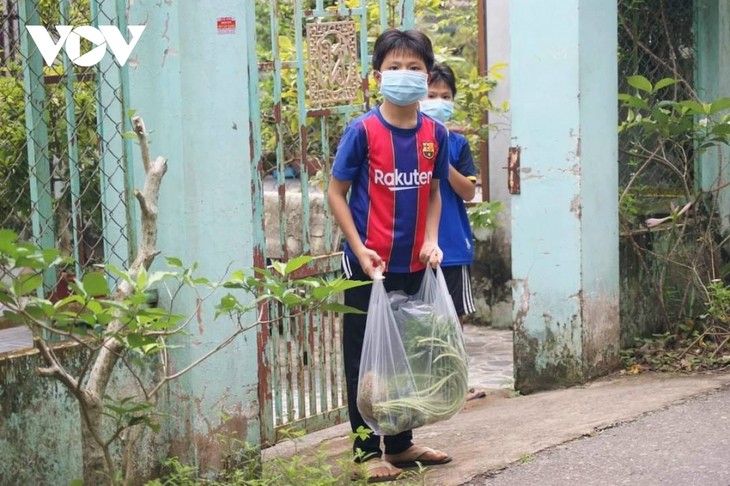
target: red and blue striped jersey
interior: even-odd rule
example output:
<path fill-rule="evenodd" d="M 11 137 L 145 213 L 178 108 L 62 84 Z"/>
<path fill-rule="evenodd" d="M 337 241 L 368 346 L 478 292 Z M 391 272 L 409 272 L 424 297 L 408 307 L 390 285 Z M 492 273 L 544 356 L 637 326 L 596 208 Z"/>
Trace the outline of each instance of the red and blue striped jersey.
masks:
<path fill-rule="evenodd" d="M 349 205 L 358 234 L 366 247 L 375 251 L 386 262 L 386 272 L 413 273 L 426 267 L 419 260 L 419 253 L 425 238 L 426 219 L 432 178 L 440 179 L 447 185 L 449 165 L 448 132 L 444 125 L 419 112 L 417 126 L 411 129 L 397 128 L 386 122 L 377 106 L 349 124 L 340 140 L 333 165 L 332 174 L 337 179 L 351 182 Z M 347 242 L 344 251 L 357 261 Z"/>

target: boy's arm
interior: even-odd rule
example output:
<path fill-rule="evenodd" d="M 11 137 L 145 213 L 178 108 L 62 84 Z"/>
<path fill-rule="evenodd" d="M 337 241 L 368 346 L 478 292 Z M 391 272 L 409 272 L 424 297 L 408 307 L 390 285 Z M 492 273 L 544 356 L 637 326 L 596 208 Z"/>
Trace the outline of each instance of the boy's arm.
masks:
<path fill-rule="evenodd" d="M 450 163 L 449 174 L 449 183 L 459 197 L 466 201 L 470 201 L 475 197 L 476 169 L 468 141 L 464 139 L 462 147 L 459 154 L 459 158 L 452 166 Z"/>
<path fill-rule="evenodd" d="M 475 196 L 476 189 L 475 184 L 475 179 L 470 179 L 463 175 L 452 165 L 450 165 L 449 172 L 449 183 L 458 196 L 465 201 L 471 201 Z"/>
<path fill-rule="evenodd" d="M 426 220 L 425 239 L 423 245 L 419 253 L 419 258 L 422 263 L 428 262 L 434 267 L 440 264 L 443 258 L 443 253 L 438 245 L 438 236 L 439 224 L 441 213 L 441 199 L 439 185 L 440 181 L 437 179 L 433 179 L 430 186 L 428 211 Z"/>
<path fill-rule="evenodd" d="M 330 180 L 328 190 L 328 201 L 335 219 L 364 272 L 371 278 L 374 278 L 375 270 L 379 270 L 382 274 L 385 270 L 385 263 L 376 252 L 366 247 L 362 242 L 355 226 L 349 206 L 346 198 L 352 182 L 342 180 L 332 177 Z"/>

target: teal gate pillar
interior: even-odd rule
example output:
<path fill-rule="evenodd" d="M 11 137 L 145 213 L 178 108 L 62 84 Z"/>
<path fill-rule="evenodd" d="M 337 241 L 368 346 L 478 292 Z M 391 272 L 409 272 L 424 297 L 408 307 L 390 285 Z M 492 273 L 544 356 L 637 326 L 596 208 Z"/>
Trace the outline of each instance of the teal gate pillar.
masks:
<path fill-rule="evenodd" d="M 617 8 L 615 0 L 512 0 L 510 6 L 511 48 L 511 101 L 513 145 L 519 149 L 519 158 L 514 158 L 511 172 L 512 212 L 512 235 L 515 336 L 515 385 L 518 390 L 528 392 L 579 383 L 613 369 L 618 362 L 619 344 L 617 169 Z"/>
<path fill-rule="evenodd" d="M 163 255 L 180 257 L 186 263 L 198 262 L 200 275 L 216 280 L 224 275 L 227 269 L 251 268 L 253 264 L 253 240 L 251 166 L 249 143 L 249 67 L 246 25 L 256 9 L 253 0 L 218 0 L 214 2 L 162 2 L 155 0 L 136 0 L 131 6 L 128 25 L 146 24 L 146 28 L 129 60 L 130 108 L 143 118 L 150 133 L 152 157 L 162 155 L 168 159 L 168 170 L 161 187 L 159 217 L 159 249 Z M 217 433 L 259 444 L 257 362 L 256 334 L 250 334 L 242 336 L 176 382 L 170 389 L 169 453 L 194 461 L 204 470 L 214 467 L 224 452 Z M 219 344 L 234 331 L 234 325 L 225 315 L 214 321 L 214 298 L 206 300 L 198 313 L 194 295 L 176 298 L 176 311 L 193 317 L 188 338 L 181 339 L 173 357 L 173 368 L 179 370 Z M 140 154 L 135 145 L 135 180 L 142 181 Z M 160 292 L 160 306 L 168 305 L 167 296 Z M 155 264 L 164 268 L 164 260 L 161 256 Z M 252 315 L 245 318 L 247 323 L 256 317 Z"/>
<path fill-rule="evenodd" d="M 708 103 L 717 98 L 730 97 L 730 65 L 727 61 L 727 57 L 730 52 L 730 3 L 716 0 L 695 0 L 696 72 L 695 81 L 697 94 L 701 100 Z M 695 169 L 697 189 L 707 191 L 726 186 L 730 180 L 730 149 L 726 146 L 721 145 L 701 154 Z M 724 190 L 718 192 L 718 208 L 724 230 L 730 229 L 730 191 Z"/>

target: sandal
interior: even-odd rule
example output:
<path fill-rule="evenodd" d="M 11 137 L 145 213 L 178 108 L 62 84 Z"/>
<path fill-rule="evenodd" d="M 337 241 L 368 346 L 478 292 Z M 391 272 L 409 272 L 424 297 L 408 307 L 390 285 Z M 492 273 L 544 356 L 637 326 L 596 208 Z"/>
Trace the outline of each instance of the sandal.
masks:
<path fill-rule="evenodd" d="M 452 461 L 451 457 L 444 453 L 424 446 L 413 445 L 407 450 L 395 455 L 385 455 L 394 467 L 403 469 L 424 466 L 433 466 L 446 464 Z M 437 455 L 443 455 L 442 459 L 427 459 L 422 457 L 428 454 Z"/>
<path fill-rule="evenodd" d="M 365 462 L 364 467 L 364 474 L 368 483 L 377 483 L 394 481 L 398 479 L 403 472 L 403 470 L 394 466 L 393 464 L 381 458 L 375 458 Z M 355 474 L 352 479 L 355 480 L 362 478 L 359 474 Z M 387 474 L 382 474 L 383 470 Z M 381 474 L 378 474 L 379 470 Z"/>

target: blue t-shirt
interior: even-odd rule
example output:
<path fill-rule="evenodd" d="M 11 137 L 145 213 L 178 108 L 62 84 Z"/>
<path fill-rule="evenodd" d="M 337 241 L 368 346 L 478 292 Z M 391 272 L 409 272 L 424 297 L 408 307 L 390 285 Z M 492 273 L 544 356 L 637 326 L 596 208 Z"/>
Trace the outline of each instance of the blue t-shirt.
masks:
<path fill-rule="evenodd" d="M 386 272 L 413 273 L 426 267 L 419 260 L 419 253 L 424 241 L 431 183 L 433 178 L 440 179 L 442 185 L 448 185 L 448 132 L 443 124 L 419 112 L 417 126 L 411 129 L 396 128 L 387 122 L 376 107 L 353 121 L 347 126 L 339 143 L 331 172 L 336 179 L 352 182 L 349 205 L 356 229 L 365 246 L 377 252 L 386 264 Z M 346 254 L 357 261 L 347 242 L 345 246 Z"/>
<path fill-rule="evenodd" d="M 440 183 L 440 190 L 442 201 L 442 209 L 439 230 L 439 245 L 444 254 L 442 266 L 470 265 L 473 260 L 473 241 L 472 232 L 464 201 L 454 190 L 447 180 Z M 450 154 L 449 161 L 459 173 L 472 180 L 476 181 L 476 169 L 468 141 L 463 135 L 453 132 L 449 132 L 449 150 Z"/>

